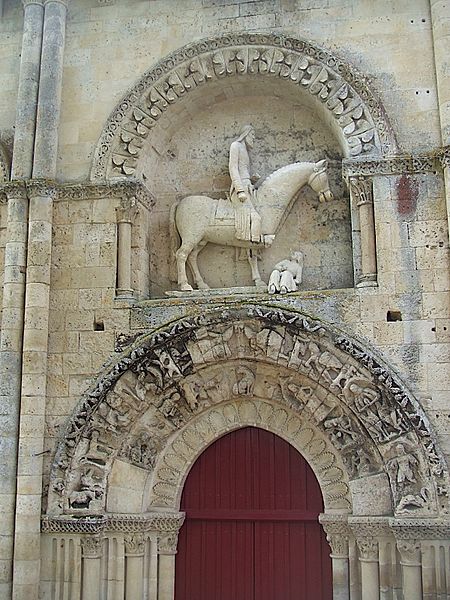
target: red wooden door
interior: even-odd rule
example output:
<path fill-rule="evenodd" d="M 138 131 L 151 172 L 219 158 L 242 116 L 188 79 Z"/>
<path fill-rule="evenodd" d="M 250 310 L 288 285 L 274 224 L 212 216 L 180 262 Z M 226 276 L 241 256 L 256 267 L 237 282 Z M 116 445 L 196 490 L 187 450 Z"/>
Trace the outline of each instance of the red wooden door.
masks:
<path fill-rule="evenodd" d="M 189 473 L 182 496 L 181 509 L 186 512 L 186 520 L 181 530 L 176 561 L 175 600 L 331 600 L 332 594 L 330 549 L 318 520 L 318 515 L 323 509 L 321 492 L 313 472 L 300 454 L 282 439 L 264 430 L 248 427 L 225 435 L 208 448 L 198 459 Z"/>

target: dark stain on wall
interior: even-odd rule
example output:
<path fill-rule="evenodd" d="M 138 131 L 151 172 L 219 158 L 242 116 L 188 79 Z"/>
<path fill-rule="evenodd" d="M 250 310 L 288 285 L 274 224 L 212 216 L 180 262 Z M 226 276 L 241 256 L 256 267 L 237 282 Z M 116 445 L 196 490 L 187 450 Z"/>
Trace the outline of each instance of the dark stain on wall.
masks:
<path fill-rule="evenodd" d="M 414 214 L 416 210 L 419 187 L 417 181 L 413 180 L 410 176 L 404 174 L 396 181 L 397 199 L 397 203 L 398 213 L 403 216 L 410 216 Z"/>

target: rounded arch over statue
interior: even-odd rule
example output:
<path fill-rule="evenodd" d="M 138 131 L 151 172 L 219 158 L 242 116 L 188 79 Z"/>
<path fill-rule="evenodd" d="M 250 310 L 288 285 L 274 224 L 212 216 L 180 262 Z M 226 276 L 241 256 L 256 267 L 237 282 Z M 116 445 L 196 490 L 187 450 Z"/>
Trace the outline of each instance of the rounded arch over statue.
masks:
<path fill-rule="evenodd" d="M 151 137 L 158 122 L 174 111 L 175 107 L 197 89 L 217 81 L 243 76 L 275 78 L 278 84 L 286 82 L 296 86 L 299 94 L 307 93 L 321 106 L 341 139 L 345 156 L 392 154 L 396 151 L 395 137 L 381 104 L 363 76 L 355 69 L 330 52 L 304 40 L 276 34 L 242 32 L 205 39 L 181 48 L 161 61 L 146 73 L 120 101 L 108 120 L 96 148 L 91 175 L 92 180 L 101 181 L 115 175 L 129 177 L 135 174 L 147 138 Z"/>

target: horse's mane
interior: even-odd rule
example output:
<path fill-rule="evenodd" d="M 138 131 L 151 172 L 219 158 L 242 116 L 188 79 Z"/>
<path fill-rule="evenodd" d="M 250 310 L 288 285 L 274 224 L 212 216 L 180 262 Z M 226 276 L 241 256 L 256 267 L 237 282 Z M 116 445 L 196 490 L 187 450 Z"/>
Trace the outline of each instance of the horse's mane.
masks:
<path fill-rule="evenodd" d="M 305 165 L 309 165 L 314 163 L 306 162 L 302 162 L 298 161 L 298 162 L 288 164 L 276 170 L 267 177 L 264 181 L 265 182 L 270 182 L 272 178 L 281 174 L 281 175 L 293 169 L 298 166 Z"/>

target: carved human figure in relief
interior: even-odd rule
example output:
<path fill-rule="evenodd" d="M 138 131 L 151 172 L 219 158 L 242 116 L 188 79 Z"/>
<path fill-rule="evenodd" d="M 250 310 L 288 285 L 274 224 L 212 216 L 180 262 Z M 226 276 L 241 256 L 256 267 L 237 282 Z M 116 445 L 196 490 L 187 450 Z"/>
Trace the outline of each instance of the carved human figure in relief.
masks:
<path fill-rule="evenodd" d="M 419 461 L 411 454 L 407 453 L 403 444 L 397 444 L 396 447 L 397 455 L 389 461 L 389 465 L 395 474 L 396 482 L 400 485 L 404 486 L 410 483 L 416 483 L 417 479 L 416 478 L 415 471 Z"/>
<path fill-rule="evenodd" d="M 261 242 L 261 217 L 255 209 L 252 202 L 254 191 L 253 183 L 259 179 L 259 175 L 250 176 L 250 163 L 249 150 L 253 147 L 255 139 L 254 128 L 249 125 L 245 125 L 241 130 L 239 137 L 230 145 L 229 162 L 229 169 L 231 180 L 230 197 L 235 210 L 235 234 L 237 239 L 256 242 Z"/>
<path fill-rule="evenodd" d="M 299 251 L 295 251 L 291 253 L 290 258 L 283 260 L 276 264 L 270 276 L 268 287 L 269 294 L 274 294 L 278 292 L 283 294 L 290 292 L 296 291 L 302 280 L 303 266 L 303 253 Z"/>

